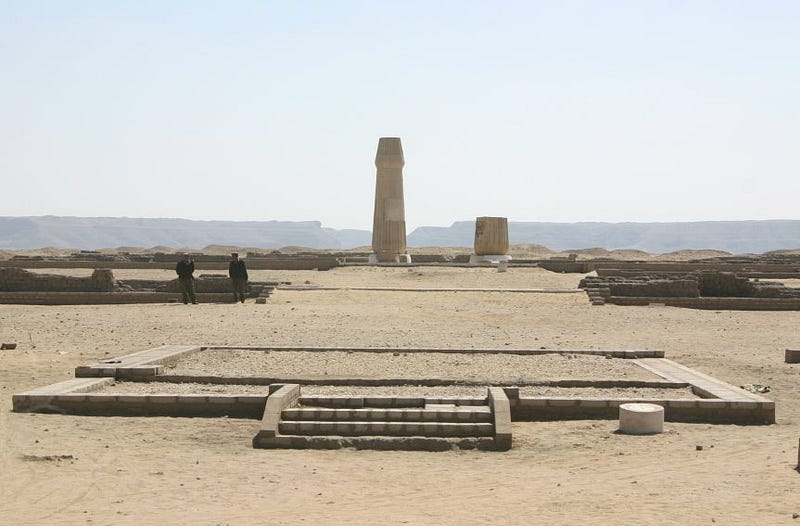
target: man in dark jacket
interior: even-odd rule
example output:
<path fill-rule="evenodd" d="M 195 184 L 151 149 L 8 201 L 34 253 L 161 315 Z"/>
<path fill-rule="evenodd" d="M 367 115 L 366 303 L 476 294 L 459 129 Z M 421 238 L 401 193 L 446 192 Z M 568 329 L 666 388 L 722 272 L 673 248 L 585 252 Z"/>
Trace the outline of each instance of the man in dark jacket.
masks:
<path fill-rule="evenodd" d="M 192 304 L 197 304 L 195 293 L 194 280 L 193 274 L 194 270 L 194 263 L 188 253 L 184 253 L 181 260 L 177 264 L 175 269 L 178 276 L 179 285 L 182 295 L 183 303 L 187 305 L 190 300 Z"/>
<path fill-rule="evenodd" d="M 248 279 L 248 275 L 245 263 L 244 261 L 238 258 L 238 253 L 231 253 L 231 261 L 229 264 L 229 276 L 231 280 L 234 296 L 234 301 L 245 302 L 245 292 Z"/>

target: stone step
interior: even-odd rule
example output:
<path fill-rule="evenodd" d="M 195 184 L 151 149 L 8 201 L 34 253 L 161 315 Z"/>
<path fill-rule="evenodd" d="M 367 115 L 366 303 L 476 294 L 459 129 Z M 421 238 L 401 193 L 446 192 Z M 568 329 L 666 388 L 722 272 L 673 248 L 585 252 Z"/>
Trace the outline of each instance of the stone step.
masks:
<path fill-rule="evenodd" d="M 474 406 L 486 406 L 486 398 L 471 398 L 451 397 L 441 398 L 411 397 L 378 396 L 366 397 L 330 396 L 301 396 L 298 401 L 302 406 L 313 407 L 340 408 L 423 408 L 433 403 L 437 404 L 474 407 Z"/>
<path fill-rule="evenodd" d="M 490 423 L 417 422 L 362 422 L 354 421 L 350 422 L 322 421 L 281 421 L 279 425 L 279 434 L 284 435 L 328 435 L 351 436 L 402 436 L 409 437 L 413 436 L 430 437 L 492 437 L 494 433 L 494 426 Z"/>
<path fill-rule="evenodd" d="M 368 422 L 475 422 L 492 423 L 491 409 L 487 406 L 459 407 L 454 406 L 446 409 L 398 408 L 379 409 L 381 408 L 347 409 L 313 408 L 312 407 L 283 409 L 281 416 L 283 421 L 331 421 L 340 422 L 345 421 Z"/>
<path fill-rule="evenodd" d="M 300 435 L 282 435 L 274 438 L 262 440 L 256 437 L 253 443 L 253 447 L 267 449 L 334 449 L 349 448 L 377 450 L 434 451 L 448 451 L 454 449 L 467 449 L 498 450 L 497 446 L 491 437 L 474 437 L 458 438 L 413 436 L 405 437 L 378 436 Z"/>

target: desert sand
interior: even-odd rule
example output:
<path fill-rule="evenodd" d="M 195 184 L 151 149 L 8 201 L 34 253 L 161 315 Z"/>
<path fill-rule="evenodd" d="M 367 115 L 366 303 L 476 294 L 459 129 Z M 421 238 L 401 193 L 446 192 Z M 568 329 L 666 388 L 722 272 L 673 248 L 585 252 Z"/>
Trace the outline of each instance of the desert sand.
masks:
<path fill-rule="evenodd" d="M 663 307 L 591 306 L 585 294 L 331 290 L 277 290 L 266 305 L 246 304 L 67 306 L 0 305 L 0 342 L 16 342 L 17 349 L 0 351 L 0 524 L 660 524 L 799 524 L 800 476 L 796 470 L 800 432 L 800 364 L 784 364 L 784 349 L 800 347 L 799 312 L 702 311 Z M 765 426 L 711 425 L 667 422 L 661 436 L 616 435 L 616 420 L 513 422 L 514 446 L 509 452 L 460 451 L 422 452 L 254 450 L 250 442 L 260 422 L 242 419 L 103 417 L 11 413 L 11 394 L 74 377 L 74 367 L 164 344 L 438 347 L 469 348 L 664 349 L 666 357 L 735 385 L 769 384 L 768 397 L 777 403 L 777 424 Z M 506 274 L 491 269 L 350 267 L 323 272 L 251 271 L 251 279 L 336 287 L 576 288 L 581 275 L 552 273 L 536 268 L 513 268 Z M 116 278 L 172 278 L 171 271 L 119 271 Z M 82 275 L 82 270 L 41 271 Z"/>

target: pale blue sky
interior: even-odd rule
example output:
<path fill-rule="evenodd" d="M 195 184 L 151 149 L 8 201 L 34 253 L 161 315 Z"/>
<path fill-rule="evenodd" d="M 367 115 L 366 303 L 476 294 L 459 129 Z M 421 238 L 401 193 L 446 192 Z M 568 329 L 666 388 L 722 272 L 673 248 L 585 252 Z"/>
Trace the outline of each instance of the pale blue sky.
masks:
<path fill-rule="evenodd" d="M 374 153 L 380 136 L 401 136 L 406 156 L 405 184 L 407 228 L 499 215 L 514 221 L 671 221 L 800 218 L 800 1 L 506 1 L 217 1 L 0 1 L 0 173 L 4 190 L 0 215 L 46 215 L 161 217 L 242 220 L 319 220 L 333 228 L 371 228 L 375 178 Z"/>

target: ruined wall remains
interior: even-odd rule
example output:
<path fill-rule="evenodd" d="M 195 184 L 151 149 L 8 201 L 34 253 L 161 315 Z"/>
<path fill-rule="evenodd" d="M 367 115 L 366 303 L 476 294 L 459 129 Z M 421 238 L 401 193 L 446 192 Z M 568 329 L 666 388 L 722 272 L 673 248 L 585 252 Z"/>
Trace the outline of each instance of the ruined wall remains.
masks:
<path fill-rule="evenodd" d="M 647 305 L 653 303 L 661 303 L 672 306 L 706 309 L 774 310 L 800 310 L 800 288 L 785 287 L 782 283 L 771 281 L 763 282 L 729 272 L 719 272 L 705 271 L 686 273 L 671 272 L 653 273 L 627 271 L 621 274 L 611 272 L 606 275 L 588 276 L 581 280 L 579 287 L 584 289 L 593 305 L 609 303 L 620 305 Z"/>
<path fill-rule="evenodd" d="M 7 292 L 23 292 L 46 291 L 71 292 L 113 292 L 118 290 L 117 284 L 112 271 L 108 269 L 95 269 L 91 277 L 78 277 L 47 274 L 38 274 L 19 268 L 7 267 L 9 268 L 0 268 L 0 291 Z"/>
<path fill-rule="evenodd" d="M 755 287 L 747 277 L 740 277 L 733 273 L 727 272 L 715 272 L 705 271 L 699 273 L 700 292 L 703 297 L 755 297 L 756 293 Z"/>
<path fill-rule="evenodd" d="M 609 288 L 611 296 L 644 297 L 700 297 L 700 291 L 697 279 L 676 279 L 674 280 L 662 279 L 651 280 L 638 282 L 630 282 L 610 283 Z"/>

